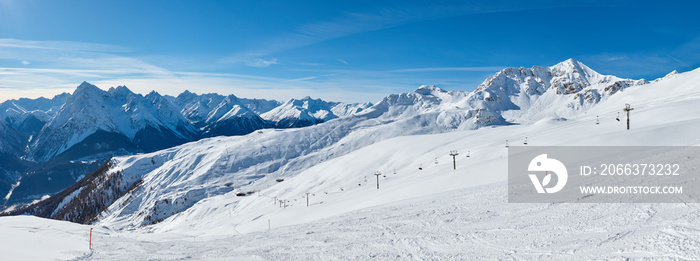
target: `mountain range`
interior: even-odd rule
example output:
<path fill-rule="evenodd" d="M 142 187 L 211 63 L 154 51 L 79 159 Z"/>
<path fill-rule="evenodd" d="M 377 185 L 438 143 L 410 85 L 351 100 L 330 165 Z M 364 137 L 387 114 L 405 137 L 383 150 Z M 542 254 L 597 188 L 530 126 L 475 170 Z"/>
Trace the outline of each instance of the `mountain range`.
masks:
<path fill-rule="evenodd" d="M 72 94 L 66 93 L 50 98 L 8 100 L 0 104 L 0 152 L 3 156 L 0 165 L 0 195 L 6 195 L 4 205 L 27 201 L 43 195 L 55 193 L 71 185 L 113 156 L 150 152 L 209 137 L 225 135 L 242 135 L 266 128 L 291 128 L 308 126 L 361 111 L 372 104 L 349 104 L 325 101 L 308 97 L 299 100 L 293 99 L 284 103 L 272 100 L 254 99 L 244 99 L 231 95 L 205 94 L 199 95 L 186 91 L 176 97 L 160 95 L 154 91 L 144 96 L 134 93 L 124 86 L 103 90 L 84 81 Z"/>
<path fill-rule="evenodd" d="M 117 117 L 102 115 L 106 119 L 89 118 L 105 127 L 97 128 L 74 124 L 74 128 L 120 133 L 138 149 L 153 141 L 160 141 L 163 145 L 148 147 L 154 149 L 170 146 L 165 141 L 190 139 L 230 131 L 234 127 L 251 127 L 256 132 L 234 137 L 214 137 L 145 154 L 112 158 L 95 171 L 56 195 L 26 208 L 15 209 L 11 214 L 30 214 L 82 223 L 107 222 L 123 227 L 137 227 L 154 224 L 184 212 L 202 200 L 236 191 L 242 193 L 261 190 L 322 163 L 340 157 L 382 141 L 401 136 L 443 133 L 455 130 L 472 130 L 495 126 L 532 124 L 544 120 L 561 121 L 584 114 L 627 88 L 650 84 L 645 79 L 634 80 L 602 75 L 572 58 L 550 67 L 506 68 L 489 77 L 472 92 L 443 90 L 435 86 L 424 85 L 411 92 L 389 95 L 375 104 L 351 104 L 333 103 L 307 98 L 280 103 L 272 101 L 238 99 L 234 96 L 198 95 L 186 92 L 176 97 L 162 96 L 152 93 L 143 97 L 132 93 L 134 101 L 118 106 L 124 111 L 137 112 L 150 111 L 118 121 L 106 121 Z M 81 105 L 100 110 L 95 104 L 109 104 L 115 93 L 130 93 L 117 87 L 101 94 L 103 99 Z M 99 89 L 84 82 L 75 92 L 100 93 Z M 148 138 L 133 142 L 143 130 L 142 126 L 152 126 L 148 134 L 159 138 Z M 179 113 L 153 111 L 153 108 L 180 108 Z M 73 133 L 72 137 L 62 139 L 81 144 L 80 135 Z M 675 77 L 672 73 L 654 83 Z M 64 104 L 75 102 L 75 93 Z M 297 127 L 307 127 L 275 130 L 268 128 Z M 81 100 L 95 100 L 84 96 Z M 34 154 L 39 157 L 50 154 Z"/>

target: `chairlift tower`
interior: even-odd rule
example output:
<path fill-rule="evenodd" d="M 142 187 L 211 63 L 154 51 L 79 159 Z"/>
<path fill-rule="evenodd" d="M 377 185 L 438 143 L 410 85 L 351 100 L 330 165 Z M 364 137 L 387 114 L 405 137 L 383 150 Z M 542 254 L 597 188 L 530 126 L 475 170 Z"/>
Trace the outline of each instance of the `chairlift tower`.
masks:
<path fill-rule="evenodd" d="M 377 189 L 379 189 L 379 176 L 382 175 L 380 171 L 377 171 L 373 174 L 376 176 L 377 180 Z"/>
<path fill-rule="evenodd" d="M 309 204 L 309 194 L 312 194 L 310 192 L 306 192 L 307 206 L 308 208 Z"/>
<path fill-rule="evenodd" d="M 456 156 L 459 155 L 457 151 L 458 150 L 451 150 L 449 156 L 450 154 L 453 158 L 453 169 L 456 170 Z"/>
<path fill-rule="evenodd" d="M 625 104 L 625 108 L 622 110 L 626 111 L 627 117 L 627 130 L 631 129 L 630 128 L 630 119 L 629 112 L 635 108 L 631 108 L 631 105 L 629 104 Z"/>

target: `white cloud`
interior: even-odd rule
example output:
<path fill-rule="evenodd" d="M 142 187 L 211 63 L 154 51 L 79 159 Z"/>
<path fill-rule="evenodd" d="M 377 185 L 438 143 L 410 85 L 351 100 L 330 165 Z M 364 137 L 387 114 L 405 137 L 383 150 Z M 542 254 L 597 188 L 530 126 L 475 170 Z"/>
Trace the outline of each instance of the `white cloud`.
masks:
<path fill-rule="evenodd" d="M 303 81 L 312 80 L 318 78 L 317 76 L 308 76 L 310 77 L 305 77 L 288 80 L 291 81 Z"/>
<path fill-rule="evenodd" d="M 0 48 L 10 48 L 33 49 L 53 50 L 74 51 L 101 52 L 127 52 L 130 50 L 124 47 L 113 45 L 93 43 L 68 41 L 38 41 L 24 40 L 9 38 L 0 38 Z"/>
<path fill-rule="evenodd" d="M 257 59 L 247 60 L 245 61 L 246 65 L 253 67 L 260 67 L 258 68 L 268 67 L 272 65 L 277 64 L 277 59 L 273 58 L 267 59 L 267 60 L 260 58 L 255 58 Z"/>
<path fill-rule="evenodd" d="M 21 63 L 22 65 L 26 65 L 25 66 L 30 64 L 30 62 L 26 60 L 22 60 Z"/>

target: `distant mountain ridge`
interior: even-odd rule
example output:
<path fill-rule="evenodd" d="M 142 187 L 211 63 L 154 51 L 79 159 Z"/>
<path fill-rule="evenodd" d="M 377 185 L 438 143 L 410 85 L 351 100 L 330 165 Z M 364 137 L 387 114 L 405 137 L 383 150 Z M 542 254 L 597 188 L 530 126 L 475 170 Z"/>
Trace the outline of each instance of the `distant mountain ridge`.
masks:
<path fill-rule="evenodd" d="M 139 141 L 148 132 L 154 132 L 162 136 L 185 142 L 204 137 L 224 135 L 242 135 L 264 128 L 309 126 L 336 118 L 358 112 L 372 104 L 349 104 L 325 101 L 308 97 L 300 100 L 294 99 L 284 103 L 272 100 L 239 98 L 233 95 L 204 94 L 199 95 L 186 91 L 176 97 L 159 95 L 156 91 L 143 96 L 132 92 L 125 86 L 113 87 L 106 91 L 84 81 L 77 88 L 73 94 L 64 93 L 52 99 L 41 98 L 33 100 L 29 99 L 9 100 L 0 104 L 0 116 L 6 124 L 25 136 L 29 151 L 23 151 L 26 158 L 41 162 L 48 160 L 66 151 L 98 130 L 120 134 L 135 142 L 136 147 L 146 146 Z M 173 146 L 168 143 L 160 149 Z M 289 124 L 292 120 L 295 124 Z"/>
<path fill-rule="evenodd" d="M 301 101 L 314 100 L 309 104 L 293 99 L 285 103 L 272 100 L 239 98 L 233 95 L 205 94 L 199 95 L 186 91 L 175 97 L 161 95 L 154 91 L 146 95 L 136 94 L 123 85 L 104 90 L 84 81 L 72 94 L 65 93 L 49 98 L 8 100 L 0 104 L 0 153 L 6 155 L 4 164 L 0 164 L 0 194 L 7 195 L 6 203 L 17 197 L 31 197 L 56 192 L 68 186 L 87 173 L 84 169 L 94 169 L 110 157 L 115 156 L 160 150 L 203 138 L 225 135 L 242 135 L 266 128 L 289 128 L 313 125 L 360 111 L 372 104 L 348 104 L 305 98 Z M 16 187 L 13 193 L 8 193 L 12 185 Z M 44 169 L 38 165 L 50 166 Z M 15 185 L 19 177 L 23 178 Z"/>

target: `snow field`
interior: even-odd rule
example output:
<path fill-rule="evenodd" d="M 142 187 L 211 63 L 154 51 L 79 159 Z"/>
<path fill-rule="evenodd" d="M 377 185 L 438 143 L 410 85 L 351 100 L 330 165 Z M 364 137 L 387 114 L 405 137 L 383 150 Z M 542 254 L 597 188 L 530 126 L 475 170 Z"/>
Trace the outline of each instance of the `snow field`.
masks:
<path fill-rule="evenodd" d="M 3 260 L 64 260 L 87 257 L 93 253 L 89 249 L 89 226 L 63 221 L 50 220 L 31 216 L 15 216 L 11 217 L 0 217 L 0 254 Z"/>

